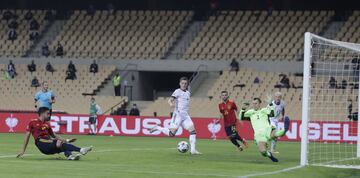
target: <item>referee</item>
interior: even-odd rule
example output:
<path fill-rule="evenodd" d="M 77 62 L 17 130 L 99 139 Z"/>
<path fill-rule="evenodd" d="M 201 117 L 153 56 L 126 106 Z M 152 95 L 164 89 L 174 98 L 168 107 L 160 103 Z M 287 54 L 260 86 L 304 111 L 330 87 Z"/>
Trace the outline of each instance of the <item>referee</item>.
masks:
<path fill-rule="evenodd" d="M 55 96 L 52 91 L 48 89 L 48 82 L 46 81 L 45 80 L 42 84 L 42 89 L 36 93 L 34 98 L 35 102 L 35 108 L 38 108 L 38 104 L 40 109 L 40 107 L 45 107 L 49 109 L 50 113 L 50 117 L 52 113 L 52 104 L 55 103 Z"/>

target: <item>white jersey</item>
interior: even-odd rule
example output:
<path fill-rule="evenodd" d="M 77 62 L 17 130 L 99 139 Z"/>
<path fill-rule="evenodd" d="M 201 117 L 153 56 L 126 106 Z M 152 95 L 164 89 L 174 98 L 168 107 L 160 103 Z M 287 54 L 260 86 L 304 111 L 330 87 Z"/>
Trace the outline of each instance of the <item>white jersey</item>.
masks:
<path fill-rule="evenodd" d="M 285 109 L 286 104 L 285 103 L 282 99 L 279 104 L 276 104 L 275 101 L 272 102 L 275 108 L 274 111 L 275 111 L 274 115 L 275 113 L 275 116 L 270 118 L 272 120 L 279 120 L 282 113 Z"/>
<path fill-rule="evenodd" d="M 171 96 L 175 98 L 175 108 L 174 112 L 185 112 L 187 113 L 189 109 L 190 101 L 190 95 L 191 95 L 189 91 L 187 90 L 176 89 Z"/>

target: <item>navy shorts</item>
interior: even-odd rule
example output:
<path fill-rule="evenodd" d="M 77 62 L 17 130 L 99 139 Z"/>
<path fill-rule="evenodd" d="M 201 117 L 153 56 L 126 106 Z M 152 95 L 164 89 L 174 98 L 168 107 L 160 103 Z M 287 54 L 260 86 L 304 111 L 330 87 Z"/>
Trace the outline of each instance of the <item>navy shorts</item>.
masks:
<path fill-rule="evenodd" d="M 89 123 L 91 124 L 95 124 L 96 122 L 97 117 L 95 116 L 90 116 L 89 119 Z"/>
<path fill-rule="evenodd" d="M 44 154 L 49 155 L 59 153 L 63 152 L 62 151 L 61 149 L 56 147 L 56 144 L 57 140 L 43 139 L 38 139 L 35 143 L 35 144 L 40 151 L 41 152 Z"/>
<path fill-rule="evenodd" d="M 228 137 L 236 134 L 237 135 L 238 134 L 236 125 L 232 125 L 230 126 L 226 126 L 225 129 L 226 134 Z"/>

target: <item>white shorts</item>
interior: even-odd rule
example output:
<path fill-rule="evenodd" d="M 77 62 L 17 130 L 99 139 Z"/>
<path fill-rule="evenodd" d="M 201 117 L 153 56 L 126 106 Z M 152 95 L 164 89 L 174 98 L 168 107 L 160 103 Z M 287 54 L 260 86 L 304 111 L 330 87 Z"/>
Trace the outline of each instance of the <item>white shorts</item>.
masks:
<path fill-rule="evenodd" d="M 271 117 L 270 122 L 271 126 L 275 128 L 276 130 L 280 129 L 278 127 L 278 121 L 279 123 L 278 119 L 272 118 Z"/>
<path fill-rule="evenodd" d="M 169 128 L 172 129 L 178 129 L 180 126 L 185 129 L 189 131 L 190 128 L 194 128 L 194 126 L 193 122 L 190 117 L 188 113 L 186 112 L 174 112 L 173 114 Z"/>

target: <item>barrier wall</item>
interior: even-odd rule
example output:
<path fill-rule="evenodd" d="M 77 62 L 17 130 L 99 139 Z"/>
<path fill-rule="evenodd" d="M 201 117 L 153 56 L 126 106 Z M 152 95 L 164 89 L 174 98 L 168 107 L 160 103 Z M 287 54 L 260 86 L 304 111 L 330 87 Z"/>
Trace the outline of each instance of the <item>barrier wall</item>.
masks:
<path fill-rule="evenodd" d="M 159 132 L 149 133 L 148 129 L 157 124 L 164 126 L 168 126 L 171 119 L 167 117 L 152 117 L 116 116 L 101 116 L 98 118 L 97 129 L 98 135 L 131 136 L 146 136 L 165 137 L 165 135 Z M 357 124 L 356 122 L 345 121 L 347 122 L 315 122 L 309 123 L 309 139 L 317 141 L 332 142 L 356 142 Z M 54 131 L 54 132 L 62 134 L 88 134 L 88 115 L 78 115 L 56 114 L 51 117 L 51 125 Z M 20 133 L 25 132 L 27 125 L 31 119 L 36 119 L 37 115 L 33 113 L 0 113 L 0 133 L 7 133 L 11 132 Z M 192 118 L 197 131 L 197 137 L 210 139 L 213 138 L 222 139 L 226 138 L 225 132 L 222 123 L 215 123 L 215 118 Z M 290 129 L 285 136 L 279 139 L 285 141 L 300 141 L 300 133 L 301 121 L 295 120 L 291 121 Z M 241 136 L 249 140 L 253 140 L 253 131 L 250 122 L 245 121 L 238 125 L 238 130 Z M 188 137 L 188 132 L 180 128 L 176 134 L 179 137 Z M 279 122 L 280 127 L 283 127 L 283 123 Z"/>

